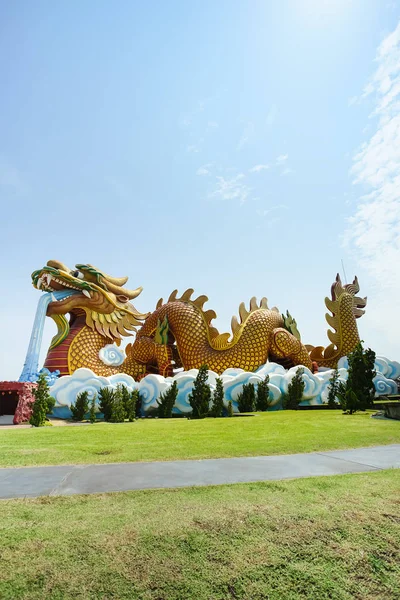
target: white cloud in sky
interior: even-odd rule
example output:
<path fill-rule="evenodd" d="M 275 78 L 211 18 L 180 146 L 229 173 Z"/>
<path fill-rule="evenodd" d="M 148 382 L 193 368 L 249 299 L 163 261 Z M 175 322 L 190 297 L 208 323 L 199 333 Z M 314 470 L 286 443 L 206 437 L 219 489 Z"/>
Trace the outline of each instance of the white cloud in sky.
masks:
<path fill-rule="evenodd" d="M 360 197 L 354 215 L 350 218 L 350 222 L 345 238 L 354 251 L 359 265 L 367 271 L 375 284 L 374 301 L 375 308 L 369 307 L 368 318 L 381 333 L 392 348 L 397 348 L 398 356 L 393 359 L 400 359 L 400 321 L 395 313 L 400 297 L 400 22 L 396 29 L 384 39 L 378 49 L 376 60 L 378 66 L 369 83 L 364 89 L 363 96 L 374 94 L 375 100 L 375 108 L 372 115 L 378 120 L 368 140 L 358 150 L 353 158 L 354 163 L 351 171 L 354 184 L 362 184 L 369 192 Z"/>
<path fill-rule="evenodd" d="M 285 162 L 288 158 L 288 154 L 281 154 L 276 158 L 276 162 L 277 164 L 281 164 Z"/>
<path fill-rule="evenodd" d="M 255 128 L 253 122 L 248 122 L 244 128 L 243 132 L 236 149 L 241 150 L 250 140 L 254 133 Z"/>
<path fill-rule="evenodd" d="M 266 209 L 256 211 L 257 215 L 262 216 L 260 217 L 265 217 L 275 211 L 280 210 L 288 210 L 288 206 L 283 204 L 278 204 L 280 205 L 275 205 Z"/>
<path fill-rule="evenodd" d="M 213 164 L 209 163 L 198 168 L 196 174 L 200 176 L 205 176 L 210 175 L 210 168 L 212 165 Z"/>
<path fill-rule="evenodd" d="M 209 198 L 219 198 L 225 200 L 238 200 L 241 205 L 245 203 L 249 196 L 252 190 L 244 183 L 245 175 L 241 173 L 229 179 L 222 176 L 218 176 L 215 190 L 209 194 Z"/>
<path fill-rule="evenodd" d="M 281 171 L 281 176 L 286 176 L 292 174 L 294 172 L 292 168 L 287 167 L 285 168 Z"/>
<path fill-rule="evenodd" d="M 249 172 L 254 173 L 260 172 L 260 171 L 269 169 L 270 168 L 268 164 L 258 164 L 249 169 Z"/>
<path fill-rule="evenodd" d="M 179 124 L 182 128 L 186 128 L 190 127 L 192 123 L 192 119 L 191 115 L 183 115 L 179 120 Z"/>

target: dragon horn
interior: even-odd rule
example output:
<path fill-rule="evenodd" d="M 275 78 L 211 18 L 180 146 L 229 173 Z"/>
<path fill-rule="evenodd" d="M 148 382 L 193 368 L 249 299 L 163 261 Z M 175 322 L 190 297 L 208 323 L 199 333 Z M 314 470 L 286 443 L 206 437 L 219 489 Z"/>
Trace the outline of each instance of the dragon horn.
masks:
<path fill-rule="evenodd" d="M 100 273 L 103 277 L 105 279 L 112 284 L 116 285 L 117 286 L 121 286 L 125 285 L 128 280 L 128 277 L 117 278 L 110 276 L 99 269 L 98 268 L 88 264 L 89 267 L 91 267 Z M 79 265 L 76 265 L 77 268 L 79 268 Z"/>
<path fill-rule="evenodd" d="M 115 285 L 108 280 L 107 281 L 107 286 L 108 290 L 118 296 L 119 295 L 123 295 L 127 297 L 127 298 L 131 300 L 135 298 L 142 292 L 143 288 L 144 287 L 139 287 L 134 290 L 129 290 L 125 288 L 123 288 L 117 285 Z"/>

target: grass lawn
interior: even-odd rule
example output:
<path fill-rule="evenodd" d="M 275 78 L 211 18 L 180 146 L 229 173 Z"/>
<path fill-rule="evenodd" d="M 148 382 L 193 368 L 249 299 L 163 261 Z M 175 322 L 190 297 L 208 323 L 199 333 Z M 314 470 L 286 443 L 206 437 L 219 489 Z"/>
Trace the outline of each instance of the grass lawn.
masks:
<path fill-rule="evenodd" d="M 122 462 L 265 455 L 307 452 L 384 444 L 400 443 L 400 421 L 371 419 L 370 412 L 344 416 L 341 411 L 279 411 L 267 413 L 259 413 L 255 416 L 198 420 L 176 419 L 142 419 L 133 423 L 116 424 L 104 423 L 75 427 L 52 427 L 0 430 L 0 466 L 16 466 Z"/>
<path fill-rule="evenodd" d="M 381 472 L 276 482 L 173 490 L 147 491 L 91 496 L 58 497 L 1 502 L 2 517 L 0 521 L 0 596 L 1 600 L 36 599 L 222 600 L 231 599 L 305 600 L 391 600 L 400 597 L 400 470 L 390 470 Z"/>

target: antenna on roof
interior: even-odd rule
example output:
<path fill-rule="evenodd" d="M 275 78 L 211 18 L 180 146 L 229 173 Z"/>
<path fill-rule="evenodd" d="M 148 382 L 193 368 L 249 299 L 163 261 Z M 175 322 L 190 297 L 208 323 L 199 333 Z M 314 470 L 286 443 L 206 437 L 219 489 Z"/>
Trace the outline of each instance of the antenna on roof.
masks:
<path fill-rule="evenodd" d="M 344 277 L 345 282 L 347 285 L 347 278 L 343 259 L 341 259 L 341 263 Z"/>

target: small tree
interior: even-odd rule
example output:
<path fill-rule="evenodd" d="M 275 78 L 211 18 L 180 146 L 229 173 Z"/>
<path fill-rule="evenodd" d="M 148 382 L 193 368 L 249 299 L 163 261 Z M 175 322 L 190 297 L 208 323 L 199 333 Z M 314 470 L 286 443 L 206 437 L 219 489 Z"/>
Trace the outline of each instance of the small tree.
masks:
<path fill-rule="evenodd" d="M 126 412 L 124 402 L 123 386 L 120 384 L 117 385 L 111 407 L 111 412 L 110 421 L 115 423 L 120 422 L 124 422 L 126 416 Z"/>
<path fill-rule="evenodd" d="M 157 399 L 158 409 L 158 418 L 172 418 L 172 411 L 175 404 L 177 398 L 178 392 L 177 382 L 175 380 L 171 387 L 170 387 L 162 394 L 161 394 L 159 399 Z"/>
<path fill-rule="evenodd" d="M 210 416 L 215 417 L 221 417 L 223 413 L 224 403 L 224 391 L 222 379 L 218 378 L 216 380 L 216 387 L 213 393 L 212 399 L 213 401 L 212 406 L 210 412 Z"/>
<path fill-rule="evenodd" d="M 305 384 L 302 377 L 304 373 L 304 369 L 300 367 L 297 369 L 295 374 L 288 386 L 288 390 L 285 396 L 284 400 L 286 409 L 292 409 L 297 410 L 299 405 L 302 400 L 305 386 Z"/>
<path fill-rule="evenodd" d="M 335 369 L 329 381 L 329 386 L 327 406 L 331 409 L 335 409 L 338 408 L 338 404 L 336 400 L 338 396 L 340 382 L 339 379 L 339 373 L 337 369 Z"/>
<path fill-rule="evenodd" d="M 111 388 L 107 388 L 105 387 L 100 389 L 98 394 L 99 402 L 99 408 L 101 413 L 102 411 L 105 421 L 110 421 L 111 417 L 112 408 L 114 397 L 114 390 Z"/>
<path fill-rule="evenodd" d="M 55 401 L 50 395 L 46 376 L 44 373 L 40 373 L 37 381 L 37 385 L 33 392 L 35 399 L 32 409 L 32 414 L 29 421 L 32 426 L 39 427 L 44 426 L 46 421 L 46 414 L 50 413 L 54 407 Z"/>
<path fill-rule="evenodd" d="M 343 411 L 351 415 L 358 410 L 365 410 L 373 406 L 373 402 L 375 394 L 375 388 L 373 380 L 376 374 L 374 369 L 375 353 L 370 349 L 364 350 L 361 342 L 359 342 L 353 352 L 348 355 L 348 378 L 345 384 L 340 385 L 338 395 Z"/>
<path fill-rule="evenodd" d="M 136 416 L 136 409 L 137 401 L 139 394 L 138 390 L 134 389 L 129 395 L 129 398 L 125 405 L 126 415 L 127 419 L 128 417 L 129 422 L 133 422 L 135 420 Z"/>
<path fill-rule="evenodd" d="M 256 397 L 255 394 L 255 387 L 253 383 L 243 384 L 242 392 L 240 392 L 237 399 L 239 412 L 243 413 L 250 412 L 254 412 L 255 410 Z"/>
<path fill-rule="evenodd" d="M 77 421 L 82 421 L 89 409 L 88 391 L 83 391 L 78 394 L 75 401 L 75 405 L 71 404 L 70 408 L 72 415 L 72 420 Z"/>
<path fill-rule="evenodd" d="M 192 390 L 188 398 L 192 411 L 191 418 L 195 419 L 204 418 L 207 416 L 209 409 L 209 405 L 211 398 L 211 391 L 210 387 L 207 383 L 208 373 L 208 365 L 204 365 L 200 367 L 197 377 L 194 382 Z"/>
<path fill-rule="evenodd" d="M 234 415 L 233 407 L 232 402 L 233 401 L 229 400 L 227 410 L 227 417 L 233 417 Z"/>
<path fill-rule="evenodd" d="M 92 424 L 96 422 L 96 398 L 97 398 L 96 394 L 94 394 L 90 402 L 90 408 L 89 415 L 90 415 L 89 419 Z"/>
<path fill-rule="evenodd" d="M 266 411 L 270 405 L 269 392 L 269 375 L 266 375 L 263 381 L 259 382 L 257 387 L 256 408 L 257 411 Z"/>

